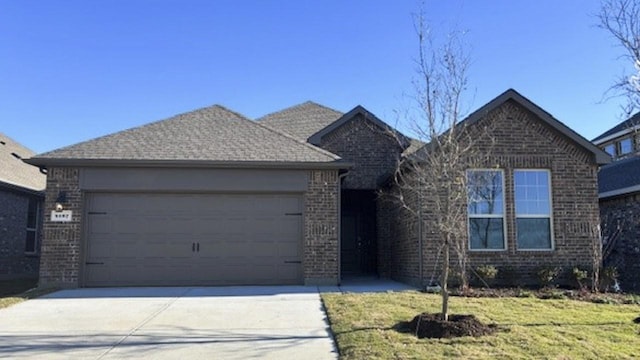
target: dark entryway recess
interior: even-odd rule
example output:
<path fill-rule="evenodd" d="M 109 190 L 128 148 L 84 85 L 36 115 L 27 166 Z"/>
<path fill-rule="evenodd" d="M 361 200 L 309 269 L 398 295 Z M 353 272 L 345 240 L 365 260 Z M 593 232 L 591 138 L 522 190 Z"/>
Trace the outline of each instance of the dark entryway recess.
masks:
<path fill-rule="evenodd" d="M 377 275 L 376 225 L 376 201 L 375 203 L 376 195 L 375 191 L 365 190 L 344 190 L 341 194 L 341 273 L 342 277 L 349 277 L 371 275 Z"/>

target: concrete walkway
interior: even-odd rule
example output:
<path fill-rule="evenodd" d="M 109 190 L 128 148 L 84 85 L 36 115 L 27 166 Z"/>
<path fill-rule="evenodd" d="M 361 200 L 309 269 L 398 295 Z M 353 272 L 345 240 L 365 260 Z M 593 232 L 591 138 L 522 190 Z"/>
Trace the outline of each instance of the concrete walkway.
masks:
<path fill-rule="evenodd" d="M 337 359 L 337 353 L 329 331 L 317 287 L 286 286 L 282 287 L 143 288 L 82 289 L 60 291 L 38 299 L 31 300 L 0 310 L 0 358 L 93 359 L 303 359 Z"/>

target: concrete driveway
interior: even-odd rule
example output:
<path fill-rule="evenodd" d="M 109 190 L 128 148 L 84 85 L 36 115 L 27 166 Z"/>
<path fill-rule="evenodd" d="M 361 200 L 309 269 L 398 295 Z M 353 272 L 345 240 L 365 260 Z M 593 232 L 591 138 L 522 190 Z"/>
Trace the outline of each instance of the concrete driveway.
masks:
<path fill-rule="evenodd" d="M 0 358 L 93 359 L 120 359 L 124 358 L 151 359 L 337 359 L 337 353 L 329 332 L 317 287 L 290 286 L 286 287 L 143 288 L 85 289 L 59 291 L 42 298 L 27 301 L 5 309 L 0 309 Z"/>

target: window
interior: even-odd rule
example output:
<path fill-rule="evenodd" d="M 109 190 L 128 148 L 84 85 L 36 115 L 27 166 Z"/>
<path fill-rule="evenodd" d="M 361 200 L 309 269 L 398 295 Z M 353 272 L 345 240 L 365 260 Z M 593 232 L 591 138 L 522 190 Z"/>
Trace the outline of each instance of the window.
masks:
<path fill-rule="evenodd" d="M 613 157 L 617 156 L 616 155 L 616 145 L 614 144 L 609 144 L 604 147 L 604 151 L 606 152 Z"/>
<path fill-rule="evenodd" d="M 550 173 L 546 170 L 515 170 L 514 175 L 516 226 L 516 230 L 517 246 L 519 250 L 552 250 L 551 192 L 550 179 Z"/>
<path fill-rule="evenodd" d="M 505 245 L 504 236 L 505 232 L 504 219 L 504 195 L 503 191 L 504 187 L 502 170 L 468 170 L 467 176 L 468 210 L 469 242 L 470 250 L 505 250 Z"/>
<path fill-rule="evenodd" d="M 37 251 L 37 232 L 39 212 L 39 207 L 38 200 L 34 198 L 30 198 L 29 200 L 27 216 L 26 243 L 25 241 L 25 253 L 31 254 L 35 254 Z"/>
<path fill-rule="evenodd" d="M 633 142 L 631 138 L 626 138 L 621 140 L 620 139 L 619 145 L 620 155 L 625 155 L 630 153 L 633 152 Z"/>

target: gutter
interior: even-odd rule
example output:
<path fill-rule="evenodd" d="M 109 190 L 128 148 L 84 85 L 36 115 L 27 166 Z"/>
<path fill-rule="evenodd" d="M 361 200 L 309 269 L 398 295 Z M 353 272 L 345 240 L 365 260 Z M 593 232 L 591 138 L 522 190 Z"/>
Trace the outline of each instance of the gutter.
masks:
<path fill-rule="evenodd" d="M 23 161 L 29 164 L 42 167 L 139 167 L 166 167 L 189 168 L 241 168 L 263 169 L 267 168 L 278 169 L 347 169 L 354 167 L 354 163 L 345 161 L 323 162 L 298 162 L 276 161 L 230 161 L 208 160 L 143 160 L 121 159 L 58 159 L 42 158 L 34 157 Z"/>
<path fill-rule="evenodd" d="M 628 187 L 600 193 L 598 194 L 598 198 L 601 199 L 624 195 L 637 192 L 640 192 L 640 185 L 636 185 Z"/>

